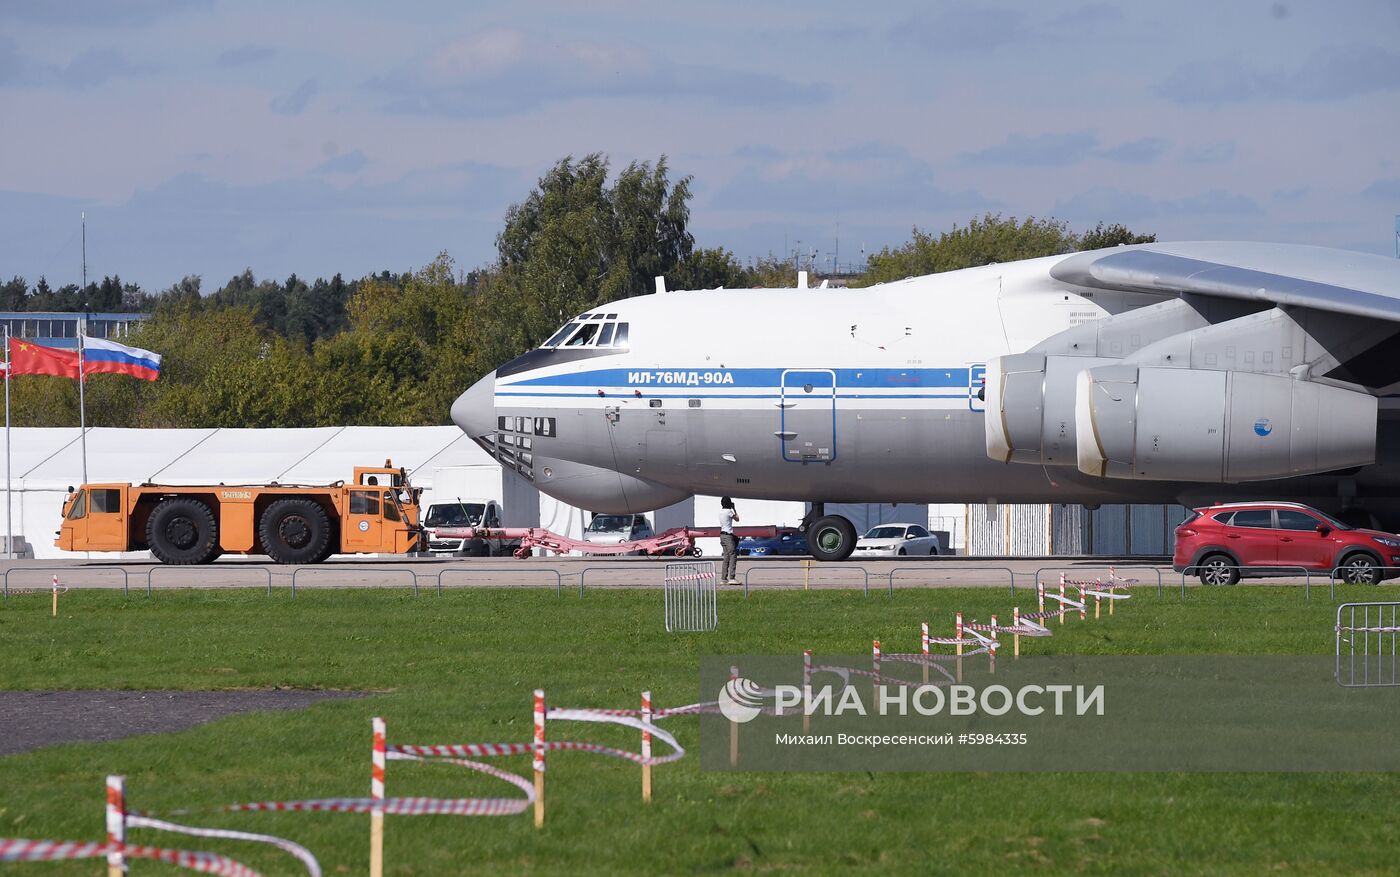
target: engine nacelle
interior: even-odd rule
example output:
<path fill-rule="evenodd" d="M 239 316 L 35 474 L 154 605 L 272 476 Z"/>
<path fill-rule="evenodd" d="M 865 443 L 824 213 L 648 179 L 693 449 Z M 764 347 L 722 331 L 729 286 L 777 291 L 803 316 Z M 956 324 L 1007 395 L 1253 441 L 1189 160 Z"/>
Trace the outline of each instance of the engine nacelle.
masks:
<path fill-rule="evenodd" d="M 1108 358 L 1025 353 L 999 357 L 987 363 L 985 374 L 986 400 L 985 437 L 988 457 L 998 461 L 1071 466 L 1076 464 L 1075 398 L 1077 377 L 1083 370 L 1122 360 Z"/>
<path fill-rule="evenodd" d="M 1271 374 L 1115 365 L 1084 371 L 1078 377 L 1075 410 L 1078 469 L 1089 475 L 1124 479 L 1238 482 L 1290 477 L 1371 464 L 1376 458 L 1377 398 L 1366 393 Z"/>

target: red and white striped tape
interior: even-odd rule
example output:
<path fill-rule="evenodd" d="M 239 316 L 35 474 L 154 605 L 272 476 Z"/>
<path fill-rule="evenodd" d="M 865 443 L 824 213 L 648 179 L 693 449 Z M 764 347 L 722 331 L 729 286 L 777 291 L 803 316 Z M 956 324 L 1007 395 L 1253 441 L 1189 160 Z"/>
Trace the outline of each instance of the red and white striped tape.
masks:
<path fill-rule="evenodd" d="M 0 838 L 0 862 L 27 862 L 84 859 L 104 857 L 114 850 L 113 845 L 106 843 L 87 843 L 64 841 L 9 839 Z M 126 858 L 138 858 L 162 861 L 184 869 L 227 877 L 260 877 L 259 873 L 230 858 L 207 852 L 125 845 L 120 851 Z"/>
<path fill-rule="evenodd" d="M 524 811 L 533 802 L 533 798 L 523 803 L 515 799 L 440 799 L 420 797 L 402 798 L 339 798 L 276 802 L 258 802 L 246 804 L 230 805 L 225 809 L 236 812 L 322 812 L 365 813 L 380 812 L 392 815 L 514 815 Z"/>
<path fill-rule="evenodd" d="M 0 862 L 25 862 L 66 860 L 104 857 L 113 849 L 113 845 L 108 843 L 99 843 L 67 841 L 13 839 L 0 838 Z"/>
<path fill-rule="evenodd" d="M 204 838 L 237 840 L 260 843 L 276 847 L 292 855 L 302 862 L 311 877 L 321 877 L 322 871 L 318 861 L 308 849 L 291 841 L 276 836 L 225 829 L 194 827 L 177 824 L 140 815 L 128 814 L 125 821 L 128 828 L 136 828 L 140 827 Z"/>

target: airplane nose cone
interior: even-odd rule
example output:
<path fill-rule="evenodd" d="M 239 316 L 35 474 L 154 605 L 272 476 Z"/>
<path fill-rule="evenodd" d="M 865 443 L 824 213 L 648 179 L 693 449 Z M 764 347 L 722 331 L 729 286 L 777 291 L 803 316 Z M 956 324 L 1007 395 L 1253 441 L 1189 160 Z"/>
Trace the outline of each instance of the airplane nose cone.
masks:
<path fill-rule="evenodd" d="M 475 438 L 493 433 L 496 429 L 495 398 L 496 372 L 492 371 L 479 380 L 457 398 L 451 408 L 451 419 L 469 436 Z"/>

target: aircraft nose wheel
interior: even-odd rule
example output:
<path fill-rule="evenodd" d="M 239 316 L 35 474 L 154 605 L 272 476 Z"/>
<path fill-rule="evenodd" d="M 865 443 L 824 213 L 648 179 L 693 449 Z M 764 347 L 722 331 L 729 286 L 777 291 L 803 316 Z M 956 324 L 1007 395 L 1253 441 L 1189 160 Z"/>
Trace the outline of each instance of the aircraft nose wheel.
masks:
<path fill-rule="evenodd" d="M 829 515 L 817 519 L 810 527 L 807 534 L 810 554 L 816 559 L 822 561 L 837 561 L 846 559 L 853 552 L 857 538 L 854 526 L 848 519 L 837 515 Z"/>

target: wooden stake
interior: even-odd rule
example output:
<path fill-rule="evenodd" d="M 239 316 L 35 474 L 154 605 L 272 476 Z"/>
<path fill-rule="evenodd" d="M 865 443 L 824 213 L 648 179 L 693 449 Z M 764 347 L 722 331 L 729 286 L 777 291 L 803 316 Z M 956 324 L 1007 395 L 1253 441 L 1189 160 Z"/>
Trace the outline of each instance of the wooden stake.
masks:
<path fill-rule="evenodd" d="M 928 622 L 923 622 L 921 628 L 921 651 L 924 662 L 922 666 L 922 682 L 927 685 L 929 681 L 929 665 L 928 663 L 930 655 L 929 630 Z"/>
<path fill-rule="evenodd" d="M 809 590 L 809 575 L 812 561 L 809 559 L 803 561 L 804 579 L 804 585 L 803 590 L 805 591 Z"/>
<path fill-rule="evenodd" d="M 955 613 L 955 644 L 957 660 L 956 661 L 956 682 L 962 682 L 963 678 L 963 616 L 961 612 Z"/>
<path fill-rule="evenodd" d="M 109 775 L 106 780 L 106 800 L 105 813 L 107 841 L 114 849 L 107 854 L 107 877 L 125 877 L 127 865 L 124 853 L 126 825 L 125 820 L 124 776 Z"/>
<path fill-rule="evenodd" d="M 1096 583 L 1095 604 L 1095 619 L 1099 620 L 1101 616 L 1101 598 L 1100 594 L 1102 590 L 1102 581 L 1098 579 Z"/>
<path fill-rule="evenodd" d="M 990 659 L 990 672 L 995 674 L 997 650 L 995 646 L 999 644 L 999 635 L 996 629 L 997 625 L 997 616 L 992 614 L 990 623 L 992 628 L 991 635 L 994 647 L 989 649 Z"/>
<path fill-rule="evenodd" d="M 1019 658 L 1019 641 L 1020 637 L 1019 632 L 1013 634 L 1013 657 Z M 1019 631 L 1020 623 L 1019 607 L 1013 607 L 1013 627 Z"/>
<path fill-rule="evenodd" d="M 57 617 L 58 604 L 59 582 L 58 576 L 55 574 L 52 578 L 52 617 Z"/>
<path fill-rule="evenodd" d="M 809 648 L 803 651 L 803 678 L 802 682 L 803 702 L 802 706 L 803 728 L 803 733 L 807 734 L 810 729 L 810 718 L 809 707 L 811 696 L 811 663 L 812 653 Z"/>
<path fill-rule="evenodd" d="M 1065 621 L 1066 607 L 1065 600 L 1066 594 L 1064 574 L 1061 573 L 1059 587 L 1059 614 L 1058 616 L 1059 624 L 1063 625 Z"/>
<path fill-rule="evenodd" d="M 381 717 L 374 717 L 372 721 L 372 762 L 371 799 L 377 802 L 383 802 L 385 795 L 386 739 L 386 723 Z M 378 806 L 371 810 L 370 865 L 370 877 L 383 877 L 384 811 Z"/>
<path fill-rule="evenodd" d="M 652 764 L 644 763 L 642 767 L 642 797 L 644 802 L 650 803 L 652 799 Z M 652 721 L 652 714 L 651 695 L 650 691 L 643 691 L 641 697 L 641 718 L 644 725 L 650 725 Z M 644 759 L 650 759 L 652 755 L 652 744 L 651 735 L 648 730 L 642 730 L 641 753 Z"/>
<path fill-rule="evenodd" d="M 535 792 L 534 821 L 536 829 L 543 827 L 545 815 L 544 803 L 545 741 L 545 696 L 543 690 L 534 690 L 534 754 L 533 759 Z"/>

